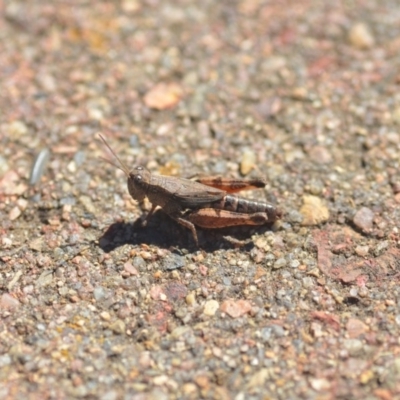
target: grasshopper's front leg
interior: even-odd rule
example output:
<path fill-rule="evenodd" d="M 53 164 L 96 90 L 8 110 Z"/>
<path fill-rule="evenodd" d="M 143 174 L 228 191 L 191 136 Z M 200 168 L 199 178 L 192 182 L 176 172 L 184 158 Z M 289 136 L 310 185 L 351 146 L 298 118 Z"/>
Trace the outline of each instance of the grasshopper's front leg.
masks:
<path fill-rule="evenodd" d="M 144 228 L 147 225 L 148 221 L 151 217 L 155 211 L 158 206 L 153 204 L 151 209 L 144 218 L 141 223 Z"/>
<path fill-rule="evenodd" d="M 257 212 L 249 214 L 211 208 L 202 208 L 204 209 L 195 210 L 186 214 L 185 217 L 190 223 L 202 228 L 213 229 L 242 225 L 262 225 L 273 222 L 269 220 L 268 215 L 263 212 Z"/>
<path fill-rule="evenodd" d="M 190 221 L 187 219 L 183 218 L 180 216 L 171 216 L 173 219 L 183 226 L 191 230 L 193 238 L 195 242 L 197 247 L 199 247 L 199 245 L 197 233 L 195 225 Z"/>

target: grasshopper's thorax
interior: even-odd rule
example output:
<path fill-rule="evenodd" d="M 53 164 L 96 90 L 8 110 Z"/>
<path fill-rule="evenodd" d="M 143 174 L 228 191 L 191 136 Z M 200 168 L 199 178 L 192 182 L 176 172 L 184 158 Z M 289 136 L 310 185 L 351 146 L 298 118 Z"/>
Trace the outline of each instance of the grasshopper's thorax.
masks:
<path fill-rule="evenodd" d="M 142 201 L 146 197 L 151 177 L 151 173 L 145 167 L 139 166 L 133 169 L 129 174 L 127 182 L 129 192 L 133 199 L 138 201 Z"/>

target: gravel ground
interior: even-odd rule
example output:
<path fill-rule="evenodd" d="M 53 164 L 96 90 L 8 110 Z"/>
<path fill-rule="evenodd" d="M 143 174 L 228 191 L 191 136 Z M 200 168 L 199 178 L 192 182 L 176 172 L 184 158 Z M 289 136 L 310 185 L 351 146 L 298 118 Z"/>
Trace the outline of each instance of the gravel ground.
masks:
<path fill-rule="evenodd" d="M 0 399 L 49 399 L 94 398 L 104 400 L 129 399 L 400 399 L 400 169 L 400 4 L 395 0 L 321 1 L 207 0 L 33 1 L 0 2 L 0 268 Z M 201 249 L 197 248 L 189 231 L 158 211 L 144 228 L 140 225 L 141 209 L 129 196 L 124 173 L 100 158 L 112 158 L 98 138 L 101 132 L 126 165 L 144 164 L 152 173 L 185 177 L 201 174 L 235 177 L 261 175 L 268 181 L 266 188 L 242 194 L 280 205 L 284 217 L 271 227 L 198 230 Z M 226 235 L 249 243 L 241 248 L 224 239 Z"/>

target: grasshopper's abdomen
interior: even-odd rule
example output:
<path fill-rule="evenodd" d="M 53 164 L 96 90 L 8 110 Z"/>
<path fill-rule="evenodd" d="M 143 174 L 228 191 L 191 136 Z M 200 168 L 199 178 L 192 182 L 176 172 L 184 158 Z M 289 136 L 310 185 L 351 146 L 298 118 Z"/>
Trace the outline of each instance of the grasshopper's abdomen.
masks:
<path fill-rule="evenodd" d="M 213 208 L 245 214 L 265 213 L 268 217 L 268 221 L 272 222 L 281 217 L 281 211 L 274 206 L 270 204 L 263 202 L 259 202 L 246 199 L 232 195 L 226 195 L 220 200 L 216 201 L 211 204 L 212 209 Z"/>

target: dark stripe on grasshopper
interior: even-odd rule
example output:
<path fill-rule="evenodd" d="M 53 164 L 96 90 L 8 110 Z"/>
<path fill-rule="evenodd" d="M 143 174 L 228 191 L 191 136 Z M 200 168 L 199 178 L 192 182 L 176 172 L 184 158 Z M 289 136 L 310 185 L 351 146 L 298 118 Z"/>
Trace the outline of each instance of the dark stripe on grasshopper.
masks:
<path fill-rule="evenodd" d="M 276 219 L 281 217 L 281 212 L 277 208 L 270 204 L 262 202 L 258 202 L 249 200 L 232 195 L 226 195 L 220 200 L 210 203 L 210 207 L 213 208 L 247 214 L 262 213 L 266 213 L 270 222 L 275 221 Z"/>

